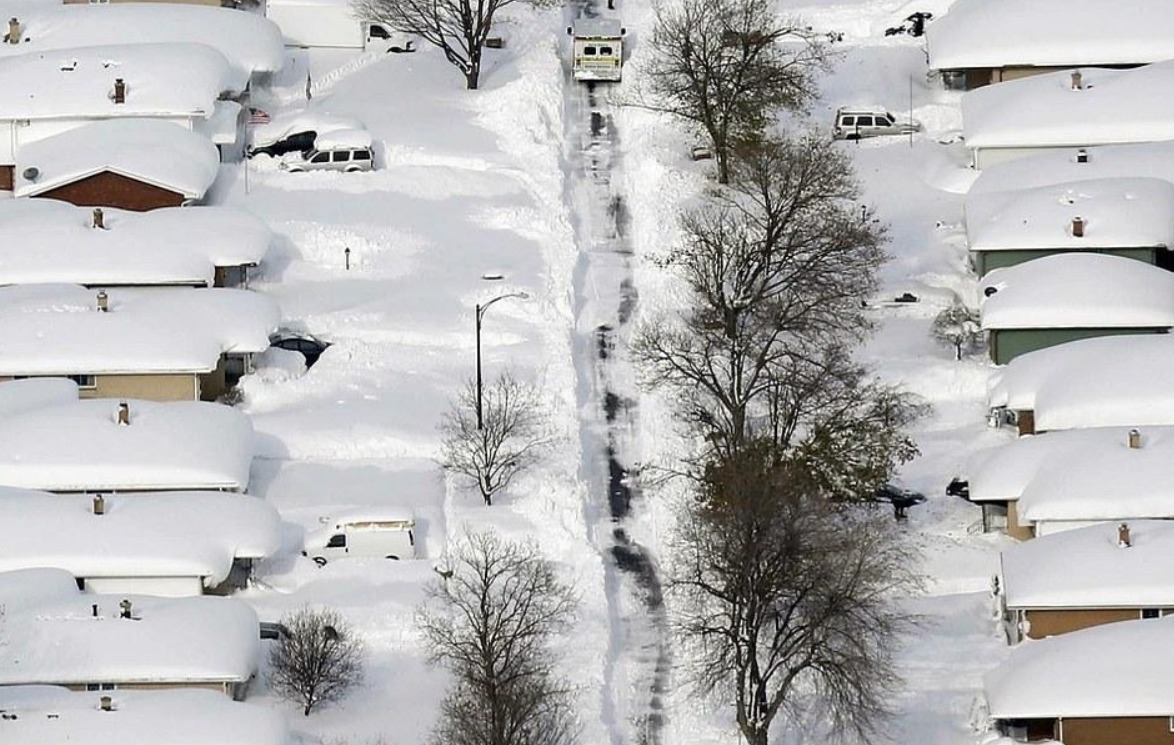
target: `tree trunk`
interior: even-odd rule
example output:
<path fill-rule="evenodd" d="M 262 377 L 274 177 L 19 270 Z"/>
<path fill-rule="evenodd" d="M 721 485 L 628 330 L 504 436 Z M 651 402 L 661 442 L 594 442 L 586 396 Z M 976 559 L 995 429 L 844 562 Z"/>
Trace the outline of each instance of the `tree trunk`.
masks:
<path fill-rule="evenodd" d="M 470 53 L 469 68 L 466 74 L 466 80 L 467 90 L 477 90 L 479 85 L 479 79 L 481 64 L 481 50 L 479 46 L 473 45 Z"/>
<path fill-rule="evenodd" d="M 724 185 L 728 185 L 730 180 L 729 159 L 729 155 L 725 146 L 715 146 L 714 153 L 717 162 L 718 172 L 718 183 Z"/>

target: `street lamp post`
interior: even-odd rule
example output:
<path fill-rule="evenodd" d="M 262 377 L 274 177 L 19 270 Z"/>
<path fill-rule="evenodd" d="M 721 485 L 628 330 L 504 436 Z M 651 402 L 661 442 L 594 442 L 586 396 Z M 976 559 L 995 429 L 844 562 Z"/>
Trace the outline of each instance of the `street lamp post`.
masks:
<path fill-rule="evenodd" d="M 475 310 L 476 350 L 476 405 L 477 429 L 481 430 L 483 426 L 483 389 L 481 343 L 481 334 L 482 322 L 485 312 L 496 302 L 509 298 L 518 298 L 525 299 L 529 297 L 528 293 L 521 291 L 499 295 L 482 304 L 477 304 Z"/>

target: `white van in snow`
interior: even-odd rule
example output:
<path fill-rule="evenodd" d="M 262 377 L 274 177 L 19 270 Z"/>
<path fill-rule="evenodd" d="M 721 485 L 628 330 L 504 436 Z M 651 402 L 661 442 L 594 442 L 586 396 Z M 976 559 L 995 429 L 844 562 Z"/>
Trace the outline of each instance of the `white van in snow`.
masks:
<path fill-rule="evenodd" d="M 369 557 L 393 559 L 416 559 L 414 536 L 415 522 L 410 516 L 377 512 L 356 512 L 321 519 L 322 527 L 306 534 L 302 555 L 310 557 L 320 566 L 325 565 L 331 559 L 343 557 Z"/>

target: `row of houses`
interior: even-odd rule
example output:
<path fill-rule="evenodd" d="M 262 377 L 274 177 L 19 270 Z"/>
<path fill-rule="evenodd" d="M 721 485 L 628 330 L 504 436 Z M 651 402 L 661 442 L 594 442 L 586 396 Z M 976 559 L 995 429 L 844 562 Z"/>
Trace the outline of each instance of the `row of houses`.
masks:
<path fill-rule="evenodd" d="M 248 214 L 202 204 L 226 163 L 241 156 L 250 90 L 283 66 L 281 31 L 258 14 L 228 8 L 150 3 L 64 5 L 22 3 L 10 16 L 0 52 L 0 191 L 11 195 L 0 206 L 0 451 L 0 519 L 6 526 L 0 565 L 0 741 L 17 745 L 63 741 L 288 745 L 292 736 L 278 712 L 240 703 L 259 671 L 263 626 L 250 605 L 229 595 L 248 584 L 257 564 L 282 550 L 282 521 L 271 505 L 247 494 L 254 444 L 249 416 L 223 403 L 277 328 L 282 315 L 273 299 L 248 288 L 275 239 L 267 225 Z"/>

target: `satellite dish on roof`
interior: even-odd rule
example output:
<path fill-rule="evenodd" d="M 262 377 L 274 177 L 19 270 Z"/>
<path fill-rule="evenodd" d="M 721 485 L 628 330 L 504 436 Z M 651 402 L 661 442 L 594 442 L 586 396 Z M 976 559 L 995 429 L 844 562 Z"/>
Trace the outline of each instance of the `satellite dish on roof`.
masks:
<path fill-rule="evenodd" d="M 35 167 L 29 167 L 24 169 L 22 173 L 23 178 L 28 181 L 34 181 L 38 178 L 39 174 L 39 169 Z"/>

